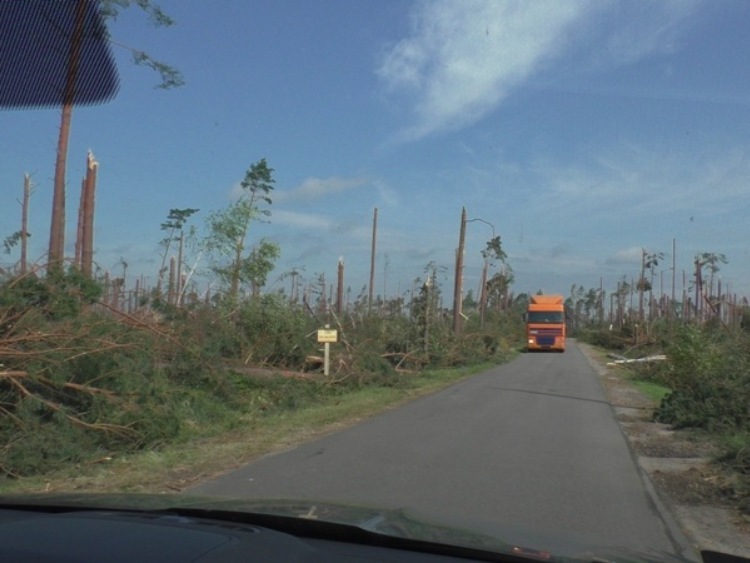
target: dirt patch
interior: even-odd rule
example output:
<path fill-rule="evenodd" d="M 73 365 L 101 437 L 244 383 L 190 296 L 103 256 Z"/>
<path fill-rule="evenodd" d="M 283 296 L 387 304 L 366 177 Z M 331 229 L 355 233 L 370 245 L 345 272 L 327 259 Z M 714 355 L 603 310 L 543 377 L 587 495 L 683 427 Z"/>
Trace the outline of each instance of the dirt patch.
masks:
<path fill-rule="evenodd" d="M 665 505 L 696 551 L 708 549 L 750 558 L 750 523 L 741 514 L 731 493 L 730 480 L 712 460 L 718 450 L 708 439 L 688 431 L 673 430 L 669 426 L 653 422 L 652 415 L 657 404 L 632 386 L 619 368 L 607 368 L 605 355 L 585 344 L 579 343 L 580 348 L 600 375 L 600 379 L 622 429 L 640 466 L 651 481 L 663 505 Z"/>

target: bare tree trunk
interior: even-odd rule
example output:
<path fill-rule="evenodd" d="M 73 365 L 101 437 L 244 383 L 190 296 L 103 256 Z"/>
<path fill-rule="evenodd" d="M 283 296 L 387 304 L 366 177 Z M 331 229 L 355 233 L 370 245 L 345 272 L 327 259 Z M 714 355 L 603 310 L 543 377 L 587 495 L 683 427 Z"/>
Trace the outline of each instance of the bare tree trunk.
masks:
<path fill-rule="evenodd" d="M 375 271 L 376 239 L 377 241 L 377 231 L 378 209 L 375 207 L 373 217 L 372 239 L 371 248 L 371 261 L 370 274 L 368 298 L 368 313 L 370 313 L 373 301 Z"/>
<path fill-rule="evenodd" d="M 175 295 L 176 279 L 175 281 L 176 269 L 175 258 L 171 256 L 170 260 L 169 271 L 169 282 L 167 303 L 171 305 L 175 304 Z"/>
<path fill-rule="evenodd" d="M 462 327 L 462 293 L 463 271 L 463 258 L 465 242 L 466 222 L 466 210 L 464 206 L 462 209 L 459 239 L 459 244 L 456 256 L 456 265 L 454 289 L 453 318 L 453 333 L 460 334 Z"/>
<path fill-rule="evenodd" d="M 76 5 L 74 29 L 71 38 L 65 87 L 63 95 L 63 103 L 56 160 L 49 249 L 48 250 L 48 271 L 59 272 L 63 270 L 65 228 L 65 189 L 66 165 L 76 83 L 80 61 L 81 44 L 83 39 L 85 19 L 85 0 L 78 0 Z"/>
<path fill-rule="evenodd" d="M 486 306 L 487 300 L 487 284 L 488 264 L 487 260 L 484 260 L 480 284 L 479 305 L 480 311 L 480 328 L 484 328 Z"/>
<path fill-rule="evenodd" d="M 297 278 L 299 274 L 296 270 L 291 271 L 291 276 L 292 282 L 291 280 L 290 300 L 291 304 L 296 305 L 298 301 L 298 282 Z"/>
<path fill-rule="evenodd" d="M 184 237 L 184 233 L 181 229 L 180 234 L 178 252 L 176 277 L 177 295 L 175 304 L 179 307 L 182 303 L 183 287 L 182 273 L 183 253 Z"/>
<path fill-rule="evenodd" d="M 320 310 L 319 312 L 323 315 L 326 315 L 328 311 L 328 306 L 326 294 L 326 287 L 325 276 L 323 273 L 320 278 L 320 282 L 321 288 L 320 293 L 321 297 Z"/>
<path fill-rule="evenodd" d="M 21 275 L 25 275 L 27 272 L 27 256 L 28 226 L 28 220 L 29 206 L 31 190 L 30 177 L 27 172 L 24 177 L 24 188 L 22 208 L 21 239 L 21 260 L 20 269 Z"/>
<path fill-rule="evenodd" d="M 81 270 L 84 276 L 90 280 L 93 276 L 93 240 L 95 198 L 98 164 L 90 151 L 87 156 L 87 171 L 85 182 L 83 209 L 82 236 Z"/>
<path fill-rule="evenodd" d="M 86 181 L 84 177 L 81 183 L 81 189 L 79 201 L 78 216 L 74 254 L 74 267 L 81 269 L 82 267 L 82 257 L 83 235 L 84 211 L 85 201 Z"/>
<path fill-rule="evenodd" d="M 105 305 L 111 304 L 110 295 L 110 289 L 111 285 L 110 280 L 110 275 L 108 271 L 105 271 L 104 276 L 104 285 L 103 300 Z"/>
<path fill-rule="evenodd" d="M 340 259 L 338 265 L 337 288 L 337 292 L 336 313 L 339 318 L 341 318 L 343 311 L 344 287 L 344 264 L 343 259 Z"/>
<path fill-rule="evenodd" d="M 638 285 L 639 297 L 638 322 L 642 323 L 644 319 L 644 310 L 643 301 L 644 297 L 645 269 L 646 252 L 645 249 L 642 249 L 642 258 L 640 274 Z"/>
<path fill-rule="evenodd" d="M 702 283 L 701 266 L 700 261 L 696 258 L 695 265 L 695 316 L 696 320 L 700 323 L 702 319 L 701 316 L 701 305 Z"/>
<path fill-rule="evenodd" d="M 239 290 L 241 278 L 242 258 L 242 254 L 244 250 L 244 242 L 247 234 L 248 226 L 246 223 L 241 236 L 235 243 L 235 256 L 232 268 L 232 273 L 230 289 L 230 295 L 233 299 L 237 299 L 239 296 Z"/>

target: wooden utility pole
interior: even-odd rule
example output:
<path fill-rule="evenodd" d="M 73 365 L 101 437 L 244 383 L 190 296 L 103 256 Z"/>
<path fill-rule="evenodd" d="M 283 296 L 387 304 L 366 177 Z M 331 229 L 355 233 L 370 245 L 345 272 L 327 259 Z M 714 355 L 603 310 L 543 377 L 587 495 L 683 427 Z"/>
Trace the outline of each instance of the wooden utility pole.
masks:
<path fill-rule="evenodd" d="M 371 261 L 369 285 L 368 302 L 368 314 L 371 313 L 374 289 L 375 269 L 376 242 L 377 238 L 377 229 L 378 209 L 374 207 L 373 222 L 371 252 Z"/>
<path fill-rule="evenodd" d="M 463 260 L 465 241 L 466 224 L 467 220 L 465 207 L 462 208 L 459 243 L 456 255 L 456 265 L 454 289 L 453 318 L 453 330 L 454 334 L 460 334 L 462 327 L 462 293 L 463 271 Z"/>

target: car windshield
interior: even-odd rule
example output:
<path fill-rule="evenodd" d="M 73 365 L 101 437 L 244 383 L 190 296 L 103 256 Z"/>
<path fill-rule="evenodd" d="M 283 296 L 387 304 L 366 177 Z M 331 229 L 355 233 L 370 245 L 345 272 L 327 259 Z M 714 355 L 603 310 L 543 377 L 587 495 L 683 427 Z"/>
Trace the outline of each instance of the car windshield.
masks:
<path fill-rule="evenodd" d="M 528 323 L 545 323 L 558 324 L 564 322 L 564 313 L 552 311 L 533 311 L 528 313 L 527 320 Z"/>
<path fill-rule="evenodd" d="M 89 492 L 192 495 L 258 501 L 283 499 L 392 510 L 549 554 L 579 554 L 593 547 L 614 546 L 689 557 L 719 536 L 749 552 L 735 523 L 748 514 L 750 263 L 747 246 L 750 163 L 750 5 L 747 1 L 347 0 L 18 0 L 0 3 L 0 27 L 9 30 L 0 46 L 0 240 L 0 493 Z M 726 511 L 720 533 L 688 528 L 705 519 L 673 508 L 703 504 Z M 631 401 L 632 379 L 649 381 Z"/>

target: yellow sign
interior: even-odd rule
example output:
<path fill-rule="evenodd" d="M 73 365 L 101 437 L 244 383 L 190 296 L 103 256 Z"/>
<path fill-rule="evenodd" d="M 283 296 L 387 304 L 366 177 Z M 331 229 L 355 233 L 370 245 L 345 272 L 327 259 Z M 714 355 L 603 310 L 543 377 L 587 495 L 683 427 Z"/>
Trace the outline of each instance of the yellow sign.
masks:
<path fill-rule="evenodd" d="M 318 343 L 332 343 L 337 342 L 337 330 L 333 329 L 319 329 L 317 332 L 317 339 Z"/>

